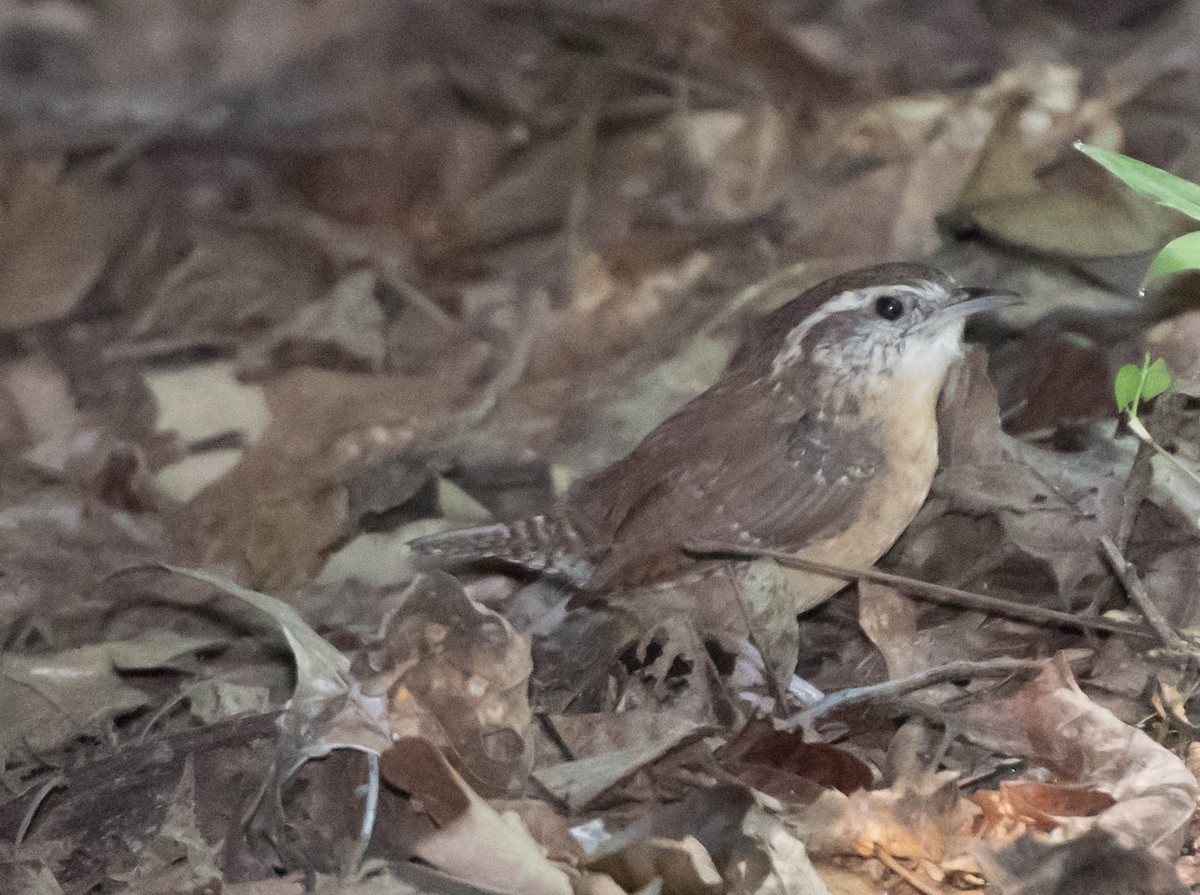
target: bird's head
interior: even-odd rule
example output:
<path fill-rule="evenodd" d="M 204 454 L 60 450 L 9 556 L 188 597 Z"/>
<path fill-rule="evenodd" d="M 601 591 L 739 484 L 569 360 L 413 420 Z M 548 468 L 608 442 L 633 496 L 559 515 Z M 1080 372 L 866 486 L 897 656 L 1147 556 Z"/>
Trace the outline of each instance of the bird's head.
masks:
<path fill-rule="evenodd" d="M 922 264 L 889 264 L 850 272 L 816 285 L 772 314 L 773 351 L 768 361 L 767 377 L 785 391 L 795 387 L 839 393 L 855 398 L 882 393 L 898 385 L 937 394 L 951 365 L 961 354 L 964 322 L 970 315 L 1016 302 L 1013 292 L 959 286 L 946 273 Z"/>

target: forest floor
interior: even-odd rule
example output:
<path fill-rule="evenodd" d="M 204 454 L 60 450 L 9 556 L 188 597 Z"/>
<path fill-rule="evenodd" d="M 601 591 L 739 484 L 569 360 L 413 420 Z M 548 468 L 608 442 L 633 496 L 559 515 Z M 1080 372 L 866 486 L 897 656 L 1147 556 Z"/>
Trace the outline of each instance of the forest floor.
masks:
<path fill-rule="evenodd" d="M 242 0 L 36 0 L 0 10 L 0 891 L 22 893 L 619 895 L 937 893 L 1175 893 L 1200 890 L 1196 809 L 1200 711 L 1200 492 L 1179 468 L 1200 465 L 1200 291 L 1186 274 L 1138 291 L 1150 257 L 1189 222 L 1128 190 L 1072 147 L 1084 140 L 1200 180 L 1200 4 L 1181 2 L 813 2 Z M 713 383 L 762 315 L 832 274 L 888 260 L 926 260 L 965 282 L 1019 291 L 1026 303 L 979 319 L 941 403 L 941 468 L 925 507 L 879 568 L 957 592 L 862 578 L 797 621 L 773 561 L 732 562 L 721 595 L 695 582 L 583 602 L 563 584 L 502 568 L 429 569 L 405 545 L 414 536 L 547 510 L 573 481 L 623 456 L 658 422 Z M 1145 448 L 1118 417 L 1112 378 L 1148 352 L 1167 361 L 1175 381 L 1141 416 L 1173 459 Z"/>

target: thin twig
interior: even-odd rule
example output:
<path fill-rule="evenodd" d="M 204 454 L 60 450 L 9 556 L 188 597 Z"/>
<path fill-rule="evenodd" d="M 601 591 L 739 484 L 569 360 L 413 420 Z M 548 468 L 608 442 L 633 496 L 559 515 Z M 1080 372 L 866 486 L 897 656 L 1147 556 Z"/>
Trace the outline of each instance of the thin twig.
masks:
<path fill-rule="evenodd" d="M 1185 653 L 1189 651 L 1189 645 L 1172 627 L 1150 596 L 1135 567 L 1127 560 L 1112 540 L 1103 536 L 1100 541 L 1106 557 L 1114 572 L 1120 580 L 1130 598 L 1142 613 L 1146 620 L 1164 646 L 1171 650 Z"/>
<path fill-rule="evenodd" d="M 787 552 L 712 541 L 699 541 L 686 544 L 687 551 L 699 554 L 720 554 L 741 557 L 765 557 L 774 559 L 782 565 L 848 580 L 863 579 L 893 586 L 913 596 L 933 601 L 1006 616 L 1040 624 L 1053 624 L 1085 630 L 1098 630 L 1155 640 L 1155 634 L 1142 626 L 1132 623 L 1100 618 L 1080 617 L 1070 613 L 1015 602 L 881 571 L 874 568 L 845 566 L 811 560 Z"/>
<path fill-rule="evenodd" d="M 876 843 L 874 851 L 874 857 L 903 879 L 912 887 L 924 895 L 943 895 L 944 890 L 939 887 L 933 887 L 905 867 L 880 845 Z"/>
<path fill-rule="evenodd" d="M 1039 670 L 1045 667 L 1046 659 L 1021 659 L 1002 657 L 983 661 L 959 660 L 899 678 L 861 687 L 849 688 L 832 693 L 798 714 L 795 719 L 799 724 L 806 724 L 835 710 L 861 703 L 885 703 L 909 693 L 943 683 L 966 678 L 1003 677 L 1019 671 Z M 1072 651 L 1080 657 L 1091 651 Z"/>
<path fill-rule="evenodd" d="M 459 432 L 470 431 L 490 416 L 502 397 L 516 386 L 525 371 L 534 337 L 542 324 L 548 305 L 544 291 L 539 290 L 534 292 L 527 303 L 524 316 L 519 325 L 507 357 L 500 368 L 487 384 L 480 389 L 477 396 L 469 406 L 458 414 L 456 425 Z"/>

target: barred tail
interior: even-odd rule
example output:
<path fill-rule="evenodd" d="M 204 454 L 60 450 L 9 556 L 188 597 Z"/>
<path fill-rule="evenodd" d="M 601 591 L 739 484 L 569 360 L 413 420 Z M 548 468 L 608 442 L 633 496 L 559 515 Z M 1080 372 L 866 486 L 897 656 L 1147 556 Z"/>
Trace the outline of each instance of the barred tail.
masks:
<path fill-rule="evenodd" d="M 593 565 L 585 558 L 582 538 L 570 523 L 557 518 L 540 515 L 523 519 L 453 531 L 417 538 L 407 543 L 415 553 L 442 564 L 466 563 L 481 560 L 494 559 L 562 578 L 579 587 L 585 587 L 594 569 Z"/>

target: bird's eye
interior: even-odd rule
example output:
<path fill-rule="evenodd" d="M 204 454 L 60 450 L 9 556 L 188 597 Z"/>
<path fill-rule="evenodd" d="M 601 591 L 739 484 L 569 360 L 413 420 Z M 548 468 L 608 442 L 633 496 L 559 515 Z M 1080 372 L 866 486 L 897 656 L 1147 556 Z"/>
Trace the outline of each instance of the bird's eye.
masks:
<path fill-rule="evenodd" d="M 892 295 L 885 295 L 878 298 L 875 303 L 875 310 L 879 317 L 889 321 L 894 321 L 900 318 L 905 312 L 905 307 L 902 301 L 898 298 Z"/>

